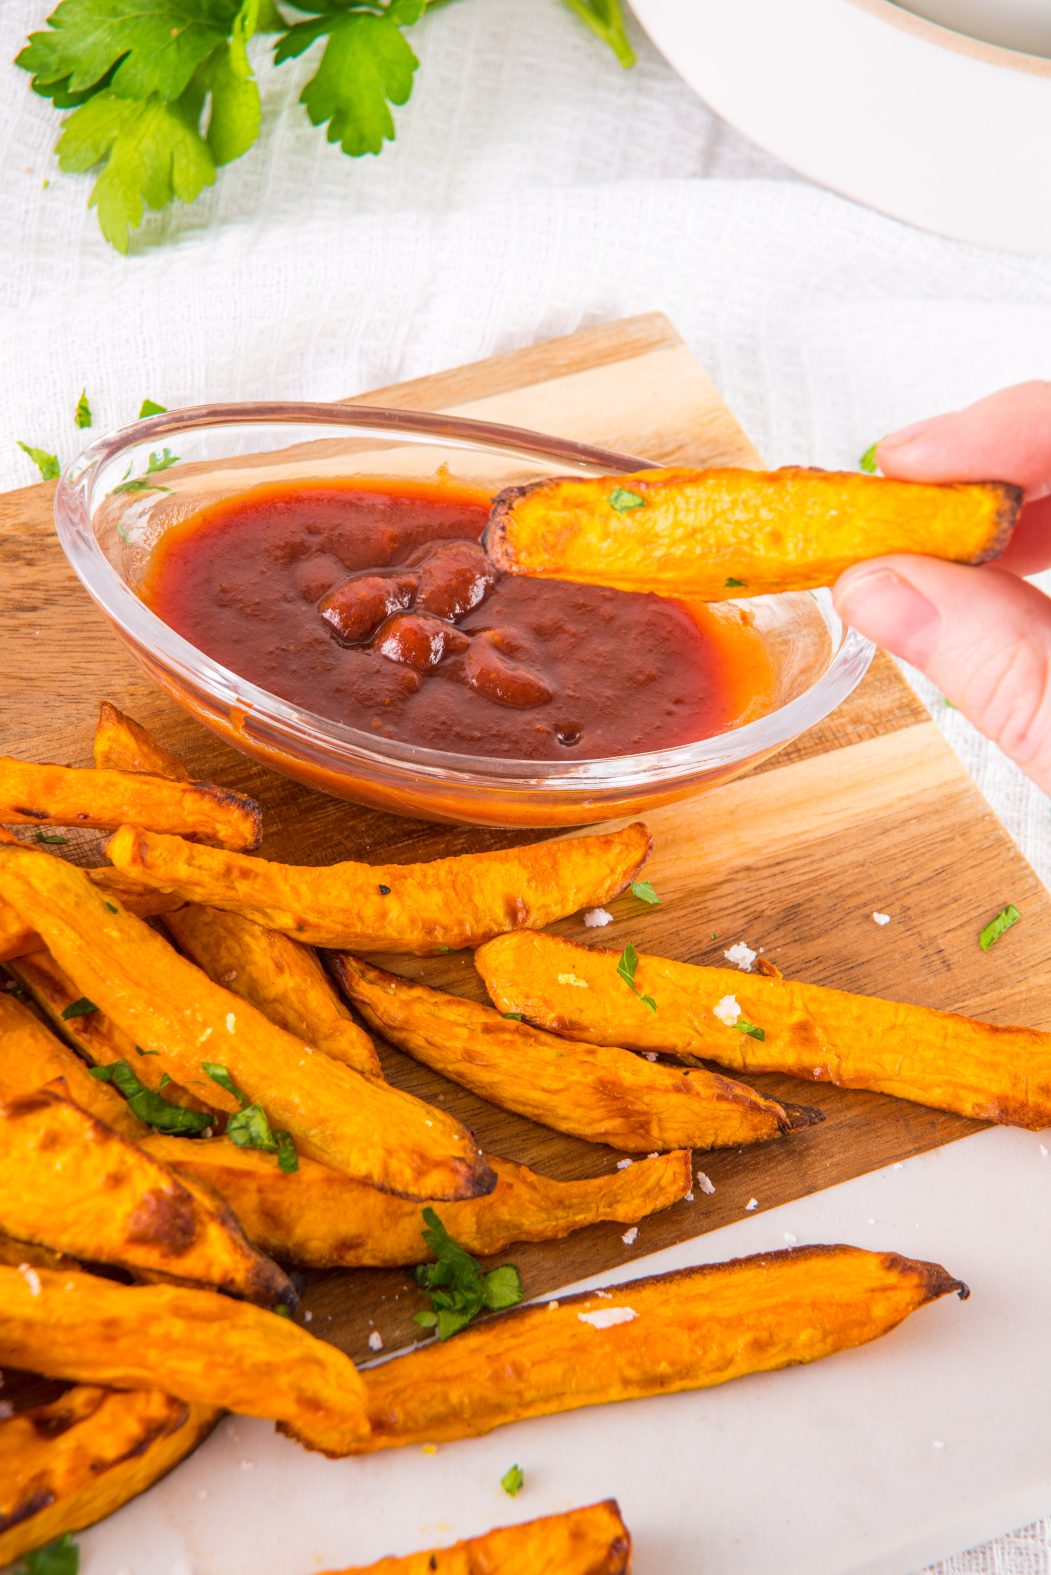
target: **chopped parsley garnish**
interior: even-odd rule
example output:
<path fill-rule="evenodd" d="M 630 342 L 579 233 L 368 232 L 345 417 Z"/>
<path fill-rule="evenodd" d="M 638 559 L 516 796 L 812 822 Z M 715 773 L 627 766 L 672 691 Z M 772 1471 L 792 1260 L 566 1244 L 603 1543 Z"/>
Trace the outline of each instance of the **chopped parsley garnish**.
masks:
<path fill-rule="evenodd" d="M 516 1463 L 511 1466 L 503 1476 L 500 1483 L 503 1490 L 508 1496 L 515 1497 L 523 1489 L 525 1482 L 525 1475 L 521 1467 Z"/>
<path fill-rule="evenodd" d="M 163 413 L 167 413 L 167 408 L 147 398 L 143 400 L 142 405 L 138 414 L 138 420 L 151 416 Z"/>
<path fill-rule="evenodd" d="M 858 462 L 860 470 L 869 474 L 875 474 L 878 468 L 877 451 L 880 443 L 884 440 L 881 438 L 870 445 L 861 456 Z"/>
<path fill-rule="evenodd" d="M 639 881 L 631 883 L 630 890 L 632 895 L 637 899 L 650 905 L 660 905 L 661 901 L 650 881 Z"/>
<path fill-rule="evenodd" d="M 118 494 L 149 490 L 168 492 L 172 489 L 157 483 L 151 483 L 148 478 L 171 467 L 179 462 L 179 456 L 172 455 L 168 448 L 164 448 L 160 453 L 151 452 L 148 457 L 147 467 L 143 476 L 123 481 L 112 489 L 112 494 Z"/>
<path fill-rule="evenodd" d="M 523 1019 L 523 1013 L 519 1012 L 507 1012 L 500 1014 L 506 1019 L 521 1022 Z"/>
<path fill-rule="evenodd" d="M 80 429 L 90 428 L 92 424 L 92 413 L 86 390 L 83 389 L 77 403 L 75 411 L 75 425 Z"/>
<path fill-rule="evenodd" d="M 482 1310 L 500 1310 L 519 1304 L 523 1295 L 518 1269 L 509 1264 L 483 1274 L 479 1262 L 452 1238 L 433 1209 L 427 1206 L 422 1212 L 425 1228 L 421 1234 L 437 1261 L 415 1268 L 415 1281 L 430 1299 L 431 1308 L 414 1314 L 414 1321 L 422 1327 L 435 1329 L 440 1340 L 448 1339 L 468 1325 Z"/>
<path fill-rule="evenodd" d="M 104 900 L 103 905 L 106 911 L 111 914 L 116 915 L 119 911 L 116 905 L 113 904 L 107 900 Z M 150 1052 L 154 1054 L 159 1052 Z"/>
<path fill-rule="evenodd" d="M 731 576 L 726 579 L 725 584 L 725 588 L 745 588 L 748 582 Z"/>
<path fill-rule="evenodd" d="M 987 951 L 1011 927 L 1020 919 L 1021 915 L 1018 909 L 1012 904 L 1008 904 L 998 913 L 996 917 L 980 931 L 979 943 L 982 950 Z"/>
<path fill-rule="evenodd" d="M 25 1553 L 14 1567 L 15 1575 L 78 1575 L 80 1565 L 79 1548 L 70 1533 L 66 1533 L 50 1543 Z"/>
<path fill-rule="evenodd" d="M 57 456 L 34 446 L 18 441 L 18 445 L 38 467 L 42 480 L 56 480 L 60 475 L 61 469 Z"/>
<path fill-rule="evenodd" d="M 615 511 L 622 513 L 646 506 L 646 500 L 642 495 L 622 487 L 616 487 L 610 496 L 609 501 Z"/>
<path fill-rule="evenodd" d="M 137 1055 L 144 1056 L 154 1056 L 159 1055 L 160 1052 L 156 1050 L 146 1050 L 136 1045 L 135 1047 Z"/>
<path fill-rule="evenodd" d="M 88 997 L 80 997 L 67 1005 L 60 1014 L 63 1021 L 68 1021 L 94 1013 L 99 1009 Z"/>
<path fill-rule="evenodd" d="M 391 888 L 388 886 L 383 884 L 379 884 L 378 887 L 379 894 L 385 896 L 391 894 Z"/>
<path fill-rule="evenodd" d="M 34 839 L 37 843 L 49 845 L 65 845 L 69 842 L 68 838 L 60 834 L 47 833 L 40 829 L 34 830 Z"/>
<path fill-rule="evenodd" d="M 765 1030 L 743 1019 L 739 1019 L 737 1022 L 731 1025 L 735 1030 L 745 1034 L 759 1041 L 765 1041 L 766 1037 Z"/>
<path fill-rule="evenodd" d="M 250 1102 L 248 1097 L 233 1080 L 227 1068 L 220 1063 L 202 1062 L 202 1068 L 209 1077 L 237 1100 L 241 1108 L 227 1119 L 225 1135 L 238 1146 L 276 1154 L 279 1167 L 285 1173 L 298 1171 L 298 1157 L 293 1138 L 286 1129 L 272 1129 L 268 1116 L 260 1104 Z"/>
<path fill-rule="evenodd" d="M 635 984 L 635 977 L 638 961 L 637 953 L 633 943 L 629 942 L 618 960 L 616 971 L 618 975 L 628 986 L 632 991 L 652 1012 L 656 1013 L 657 1007 L 654 998 L 641 992 Z"/>
<path fill-rule="evenodd" d="M 121 1059 L 114 1062 L 89 1068 L 90 1074 L 101 1081 L 114 1084 L 125 1097 L 134 1114 L 141 1120 L 163 1133 L 178 1135 L 198 1134 L 211 1125 L 212 1119 L 207 1113 L 187 1109 L 166 1100 L 160 1093 L 144 1086 L 126 1059 Z"/>

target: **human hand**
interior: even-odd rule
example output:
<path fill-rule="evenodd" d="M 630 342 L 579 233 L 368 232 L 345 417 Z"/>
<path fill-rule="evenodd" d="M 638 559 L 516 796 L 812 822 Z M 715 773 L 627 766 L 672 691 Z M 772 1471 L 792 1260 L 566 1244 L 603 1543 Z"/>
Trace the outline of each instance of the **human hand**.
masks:
<path fill-rule="evenodd" d="M 980 480 L 1009 481 L 1024 488 L 1025 503 L 1010 545 L 993 564 L 971 567 L 915 555 L 894 555 L 858 564 L 842 575 L 833 590 L 839 616 L 871 639 L 927 674 L 962 713 L 1005 751 L 1045 792 L 1051 792 L 1051 600 L 1020 577 L 1051 566 L 1051 382 L 1033 382 L 1006 389 L 965 408 L 903 429 L 879 443 L 876 457 L 883 474 L 897 479 L 932 482 Z"/>

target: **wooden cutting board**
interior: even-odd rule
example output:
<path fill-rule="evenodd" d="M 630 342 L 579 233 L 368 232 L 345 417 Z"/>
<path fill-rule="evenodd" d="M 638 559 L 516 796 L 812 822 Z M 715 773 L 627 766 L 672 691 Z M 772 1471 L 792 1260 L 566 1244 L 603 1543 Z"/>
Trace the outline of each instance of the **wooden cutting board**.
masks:
<path fill-rule="evenodd" d="M 858 691 L 835 715 L 747 777 L 649 816 L 656 850 L 647 871 L 663 901 L 657 909 L 620 897 L 600 944 L 619 950 L 626 944 L 697 962 L 721 963 L 724 948 L 744 939 L 789 974 L 820 983 L 1051 1029 L 1051 1007 L 1044 984 L 1051 959 L 1051 901 L 891 662 L 881 656 Z M 173 706 L 135 667 L 67 568 L 52 531 L 52 486 L 40 484 L 0 498 L 0 752 L 88 764 L 97 701 L 107 697 L 150 727 L 201 776 L 252 793 L 264 803 L 267 855 L 310 863 L 349 857 L 405 861 L 523 841 L 522 834 L 433 826 L 365 810 L 311 792 L 237 754 Z M 373 393 L 354 401 L 484 417 L 625 450 L 659 462 L 756 463 L 756 452 L 668 320 L 653 313 Z M 501 1256 L 519 1264 L 529 1297 L 740 1218 L 753 1198 L 760 1211 L 963 1136 L 978 1124 L 882 1097 L 767 1076 L 761 1086 L 824 1109 L 824 1123 L 762 1148 L 696 1157 L 716 1187 L 643 1222 L 630 1248 L 615 1226 L 593 1227 L 562 1242 L 517 1248 Z M 446 1107 L 471 1124 L 487 1148 L 559 1177 L 597 1174 L 614 1166 L 614 1152 L 569 1139 L 494 1108 L 391 1050 L 383 1051 L 391 1080 Z M 419 1293 L 402 1270 L 313 1274 L 303 1304 L 314 1331 L 367 1360 L 369 1331 L 378 1328 L 387 1350 L 412 1337 Z M 469 954 L 434 960 L 390 959 L 392 969 L 482 999 Z M 1023 919 L 987 954 L 978 947 L 978 930 L 1009 900 Z M 566 936 L 595 940 L 576 917 L 556 926 Z"/>

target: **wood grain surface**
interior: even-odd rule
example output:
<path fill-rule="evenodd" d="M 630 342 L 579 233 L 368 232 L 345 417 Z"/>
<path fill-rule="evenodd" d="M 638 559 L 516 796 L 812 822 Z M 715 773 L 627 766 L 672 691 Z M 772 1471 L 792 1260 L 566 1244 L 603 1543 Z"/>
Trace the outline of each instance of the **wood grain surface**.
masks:
<path fill-rule="evenodd" d="M 647 817 L 657 844 L 648 873 L 663 901 L 657 909 L 620 897 L 600 944 L 619 950 L 630 939 L 641 948 L 699 962 L 721 962 L 724 948 L 743 939 L 791 974 L 811 981 L 1051 1029 L 1051 1003 L 1043 986 L 1051 956 L 1051 900 L 890 662 L 881 656 L 855 695 L 830 718 L 749 776 Z M 173 706 L 133 664 L 67 568 L 52 532 L 52 485 L 38 485 L 0 497 L 0 752 L 87 764 L 97 703 L 107 697 L 150 727 L 200 775 L 253 794 L 264 803 L 267 855 L 309 863 L 349 857 L 407 860 L 496 846 L 531 835 L 435 826 L 358 808 L 308 791 L 236 753 Z M 654 313 L 366 395 L 355 401 L 461 413 L 532 427 L 666 461 L 755 463 L 754 449 L 666 318 Z M 529 1297 L 740 1218 L 753 1197 L 760 1211 L 968 1134 L 977 1124 L 888 1098 L 767 1076 L 762 1087 L 823 1108 L 825 1122 L 764 1147 L 696 1158 L 716 1187 L 643 1222 L 630 1248 L 617 1227 L 593 1227 L 560 1243 L 521 1247 L 501 1256 L 519 1264 Z M 487 1148 L 564 1178 L 612 1168 L 618 1156 L 508 1115 L 381 1045 L 390 1080 L 448 1108 L 471 1124 Z M 303 1304 L 314 1331 L 367 1360 L 369 1332 L 378 1328 L 387 1351 L 412 1338 L 419 1294 L 405 1271 L 336 1271 L 310 1276 Z M 469 954 L 426 960 L 390 959 L 391 968 L 481 1000 L 483 994 Z M 977 931 L 1009 900 L 1024 917 L 990 953 L 980 952 Z M 575 939 L 595 939 L 577 917 L 555 927 Z M 875 925 L 873 911 L 891 914 L 889 925 Z"/>

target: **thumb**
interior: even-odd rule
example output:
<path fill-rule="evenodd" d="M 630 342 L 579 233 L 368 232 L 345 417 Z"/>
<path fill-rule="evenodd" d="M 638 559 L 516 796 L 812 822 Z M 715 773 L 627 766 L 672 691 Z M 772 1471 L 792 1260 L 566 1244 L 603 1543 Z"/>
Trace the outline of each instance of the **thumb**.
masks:
<path fill-rule="evenodd" d="M 998 744 L 1045 791 L 1051 791 L 1051 602 L 1030 583 L 990 566 L 974 568 L 919 556 L 896 555 L 859 564 L 844 573 L 833 590 L 839 616 L 871 639 L 926 673 L 976 727 Z"/>

